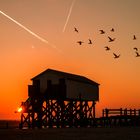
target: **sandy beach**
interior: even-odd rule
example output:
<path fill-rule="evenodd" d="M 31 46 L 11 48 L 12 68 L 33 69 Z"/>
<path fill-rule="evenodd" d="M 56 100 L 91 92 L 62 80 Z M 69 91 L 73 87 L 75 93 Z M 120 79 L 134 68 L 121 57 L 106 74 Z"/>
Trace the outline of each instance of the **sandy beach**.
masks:
<path fill-rule="evenodd" d="M 112 128 L 58 128 L 40 129 L 33 129 L 35 130 L 29 129 L 22 130 L 18 129 L 0 129 L 0 139 L 3 140 L 46 140 L 44 139 L 49 140 L 92 140 L 90 139 L 99 140 L 139 140 L 140 138 L 140 127 L 116 127 Z"/>

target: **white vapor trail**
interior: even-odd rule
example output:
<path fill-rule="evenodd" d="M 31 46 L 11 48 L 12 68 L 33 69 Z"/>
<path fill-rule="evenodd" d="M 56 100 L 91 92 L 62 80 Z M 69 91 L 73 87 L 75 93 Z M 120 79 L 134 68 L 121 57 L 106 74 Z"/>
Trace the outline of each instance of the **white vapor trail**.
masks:
<path fill-rule="evenodd" d="M 56 49 L 57 49 L 55 45 L 50 44 L 49 42 L 38 35 L 33 32 L 29 29 L 21 24 L 17 21 L 6 14 L 4 12 L 0 11 L 0 13 L 12 21 L 25 30 L 29 33 L 43 42 L 50 45 L 52 47 Z M 60 51 L 60 50 L 59 49 L 59 51 Z"/>
<path fill-rule="evenodd" d="M 71 5 L 69 11 L 65 24 L 63 28 L 63 31 L 64 33 L 69 20 L 73 7 L 76 0 L 73 0 Z"/>

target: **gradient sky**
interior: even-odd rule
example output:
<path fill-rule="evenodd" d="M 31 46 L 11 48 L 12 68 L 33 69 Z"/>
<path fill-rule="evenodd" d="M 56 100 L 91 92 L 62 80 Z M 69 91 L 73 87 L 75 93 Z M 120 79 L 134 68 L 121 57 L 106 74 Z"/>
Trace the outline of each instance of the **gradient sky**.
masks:
<path fill-rule="evenodd" d="M 11 17 L 41 37 L 47 40 L 50 44 L 46 44 L 29 33 L 1 14 L 0 15 L 0 84 L 0 119 L 20 119 L 19 114 L 15 114 L 14 112 L 20 104 L 21 102 L 26 100 L 28 94 L 27 89 L 27 85 L 31 83 L 30 79 L 41 72 L 49 68 L 77 74 L 85 76 L 99 83 L 100 85 L 100 100 L 97 104 L 97 115 L 100 116 L 103 108 L 140 108 L 140 57 L 137 57 L 133 48 L 136 47 L 140 50 L 140 2 L 139 0 L 76 0 L 74 5 L 67 25 L 64 34 L 63 30 L 72 1 L 73 0 L 0 0 L 0 11 L 4 12 Z M 116 39 L 113 43 L 108 42 L 108 36 L 115 37 Z M 122 55 L 117 59 L 113 59 L 113 52 Z M 76 42 L 80 40 L 84 41 L 84 44 L 80 47 Z M 101 35 L 99 31 L 101 29 L 105 30 L 107 34 Z M 106 52 L 104 46 L 108 46 L 112 49 L 110 51 Z M 88 44 L 89 37 L 93 41 L 93 45 Z M 74 27 L 78 27 L 79 33 L 74 32 Z M 137 40 L 133 40 L 133 35 L 136 34 Z M 110 32 L 112 26 L 115 30 L 115 32 Z M 51 44 L 55 45 L 58 49 L 52 48 Z"/>

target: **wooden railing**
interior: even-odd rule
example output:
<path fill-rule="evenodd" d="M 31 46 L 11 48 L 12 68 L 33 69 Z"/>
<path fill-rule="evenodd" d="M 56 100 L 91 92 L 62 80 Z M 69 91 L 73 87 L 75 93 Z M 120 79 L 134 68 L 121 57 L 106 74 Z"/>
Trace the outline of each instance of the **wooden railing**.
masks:
<path fill-rule="evenodd" d="M 97 126 L 103 126 L 107 127 L 118 126 L 140 126 L 140 109 L 126 109 L 128 108 L 122 109 L 123 108 L 117 109 L 111 109 L 105 108 L 107 109 L 103 109 L 102 113 L 102 117 L 97 119 Z"/>
<path fill-rule="evenodd" d="M 140 118 L 140 109 L 126 109 L 128 108 L 122 109 L 123 108 L 117 109 L 109 109 L 105 108 L 107 109 L 103 109 L 102 116 L 103 117 L 117 116 L 139 116 Z"/>

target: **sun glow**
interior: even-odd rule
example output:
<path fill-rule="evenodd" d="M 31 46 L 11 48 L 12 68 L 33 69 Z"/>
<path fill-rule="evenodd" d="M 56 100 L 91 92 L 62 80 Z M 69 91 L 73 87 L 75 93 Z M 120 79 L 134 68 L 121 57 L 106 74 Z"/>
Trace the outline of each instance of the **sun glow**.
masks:
<path fill-rule="evenodd" d="M 22 110 L 22 107 L 19 107 L 17 111 L 18 113 L 22 112 L 23 108 Z"/>

